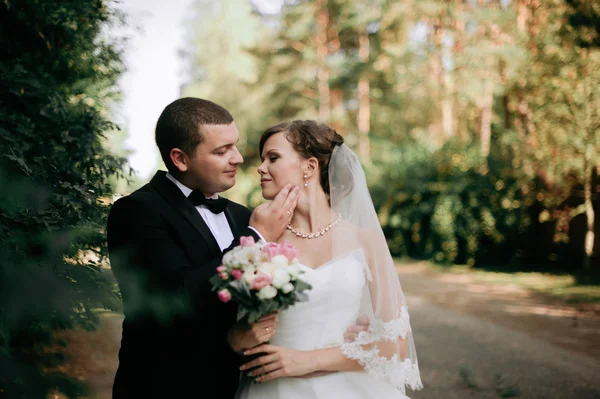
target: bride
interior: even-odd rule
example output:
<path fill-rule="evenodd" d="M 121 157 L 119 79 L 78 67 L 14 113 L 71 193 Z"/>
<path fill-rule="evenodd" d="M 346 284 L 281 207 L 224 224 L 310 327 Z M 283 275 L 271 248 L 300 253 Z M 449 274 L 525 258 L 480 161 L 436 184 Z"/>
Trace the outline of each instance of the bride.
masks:
<path fill-rule="evenodd" d="M 301 193 L 290 224 L 278 241 L 288 241 L 298 248 L 303 277 L 313 288 L 309 292 L 309 301 L 298 304 L 279 314 L 275 335 L 268 343 L 246 351 L 246 355 L 261 354 L 261 356 L 242 365 L 241 370 L 249 370 L 260 384 L 253 384 L 247 379 L 241 383 L 236 396 L 241 399 L 373 398 L 406 398 L 405 386 L 415 390 L 422 387 L 406 302 L 367 187 L 364 173 L 357 157 L 344 143 L 344 138 L 331 128 L 313 121 L 294 121 L 274 126 L 263 133 L 260 143 L 261 164 L 259 168 L 263 197 L 270 200 L 288 183 L 301 186 Z M 369 330 L 360 333 L 352 342 L 344 341 L 344 331 L 362 315 L 369 317 Z"/>

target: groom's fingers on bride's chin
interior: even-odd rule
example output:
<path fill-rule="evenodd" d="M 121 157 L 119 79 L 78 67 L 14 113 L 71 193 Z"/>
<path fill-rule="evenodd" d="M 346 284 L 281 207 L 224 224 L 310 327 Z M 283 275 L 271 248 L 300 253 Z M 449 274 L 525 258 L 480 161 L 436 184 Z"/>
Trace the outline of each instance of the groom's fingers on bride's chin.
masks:
<path fill-rule="evenodd" d="M 297 201 L 298 193 L 297 186 L 290 190 L 287 186 L 291 187 L 291 185 L 287 185 L 278 193 L 271 204 L 274 213 L 279 216 L 280 220 L 286 220 L 293 212 L 295 208 L 295 204 Z"/>
<path fill-rule="evenodd" d="M 298 193 L 297 195 L 298 190 L 297 187 L 293 187 L 295 188 L 291 190 L 287 196 L 284 204 L 284 208 L 286 216 L 290 216 L 286 213 L 288 212 L 292 213 L 294 210 L 296 206 L 298 198 Z"/>
<path fill-rule="evenodd" d="M 292 185 L 290 184 L 286 184 L 279 192 L 274 198 L 271 203 L 271 205 L 276 207 L 277 208 L 281 208 L 281 207 L 285 202 L 288 197 L 290 192 L 292 189 Z"/>

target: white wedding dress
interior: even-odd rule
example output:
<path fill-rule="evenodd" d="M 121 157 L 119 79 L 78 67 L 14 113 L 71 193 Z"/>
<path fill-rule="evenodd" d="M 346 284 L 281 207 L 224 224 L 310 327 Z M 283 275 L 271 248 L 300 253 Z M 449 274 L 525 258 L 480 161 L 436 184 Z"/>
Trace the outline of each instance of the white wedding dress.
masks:
<path fill-rule="evenodd" d="M 362 311 L 361 303 L 367 290 L 368 267 L 362 250 L 354 250 L 344 257 L 330 261 L 315 269 L 301 265 L 304 272 L 302 278 L 313 286 L 308 292 L 309 300 L 295 305 L 279 315 L 276 334 L 271 340 L 271 344 L 299 350 L 310 350 L 329 347 L 341 346 L 344 342 L 344 334 L 348 326 L 356 324 L 357 318 Z M 403 393 L 404 385 L 399 389 L 383 377 L 379 378 L 365 371 L 338 372 L 312 377 L 280 378 L 259 384 L 244 379 L 235 397 L 239 399 L 329 399 L 333 398 L 356 399 L 409 398 Z M 407 371 L 407 380 L 413 377 L 418 379 L 418 368 L 411 377 L 411 369 Z"/>

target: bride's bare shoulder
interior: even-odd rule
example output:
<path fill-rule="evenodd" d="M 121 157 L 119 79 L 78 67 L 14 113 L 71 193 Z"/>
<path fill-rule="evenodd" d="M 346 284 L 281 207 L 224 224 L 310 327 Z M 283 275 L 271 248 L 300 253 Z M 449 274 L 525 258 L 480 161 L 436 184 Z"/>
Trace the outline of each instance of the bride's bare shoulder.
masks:
<path fill-rule="evenodd" d="M 370 229 L 360 227 L 352 223 L 342 219 L 337 227 L 338 229 L 338 233 L 336 233 L 340 239 L 343 239 L 349 243 L 347 244 L 354 243 L 364 245 L 370 242 L 370 239 L 373 233 Z"/>
<path fill-rule="evenodd" d="M 382 241 L 385 242 L 385 238 L 380 229 L 372 229 L 358 226 L 352 223 L 342 219 L 339 223 L 337 236 L 342 240 L 350 247 L 362 247 L 369 248 L 377 244 L 381 244 Z"/>

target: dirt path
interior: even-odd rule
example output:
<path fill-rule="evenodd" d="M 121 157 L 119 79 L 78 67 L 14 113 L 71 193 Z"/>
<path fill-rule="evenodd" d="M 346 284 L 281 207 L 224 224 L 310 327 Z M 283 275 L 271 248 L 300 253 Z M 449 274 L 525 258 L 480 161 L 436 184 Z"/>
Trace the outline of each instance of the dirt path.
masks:
<path fill-rule="evenodd" d="M 552 399 L 600 399 L 600 307 L 596 305 L 576 305 L 538 295 L 517 286 L 477 282 L 473 276 L 433 272 L 422 263 L 400 264 L 398 268 L 403 288 L 407 295 L 423 381 L 425 389 L 418 392 L 406 392 L 412 399 L 496 398 L 505 397 Z M 121 315 L 109 314 L 103 317 L 103 328 L 93 333 L 67 332 L 63 335 L 68 344 L 67 362 L 61 369 L 68 374 L 89 382 L 95 393 L 93 399 L 109 399 L 115 370 L 121 330 Z"/>
<path fill-rule="evenodd" d="M 432 271 L 425 262 L 397 265 L 402 286 L 407 295 L 419 298 L 451 310 L 477 317 L 514 330 L 520 331 L 558 346 L 600 360 L 600 304 L 587 304 L 567 303 L 566 301 L 541 295 L 516 285 L 484 283 L 477 281 L 472 274 L 459 274 L 443 273 Z"/>
<path fill-rule="evenodd" d="M 418 297 L 410 297 L 411 319 L 424 389 L 416 392 L 406 392 L 411 399 L 496 399 L 506 397 L 517 397 L 521 399 L 600 399 L 600 380 L 598 376 L 600 361 L 559 347 L 525 333 L 501 326 L 495 323 L 439 306 Z"/>
<path fill-rule="evenodd" d="M 101 316 L 101 324 L 97 330 L 92 332 L 80 330 L 71 330 L 65 331 L 58 336 L 66 342 L 65 362 L 58 367 L 58 371 L 87 384 L 93 393 L 89 396 L 81 396 L 77 399 L 111 399 L 113 382 L 118 363 L 118 351 L 120 346 L 122 315 L 113 313 L 108 313 Z M 59 395 L 50 395 L 47 399 L 64 399 Z"/>

